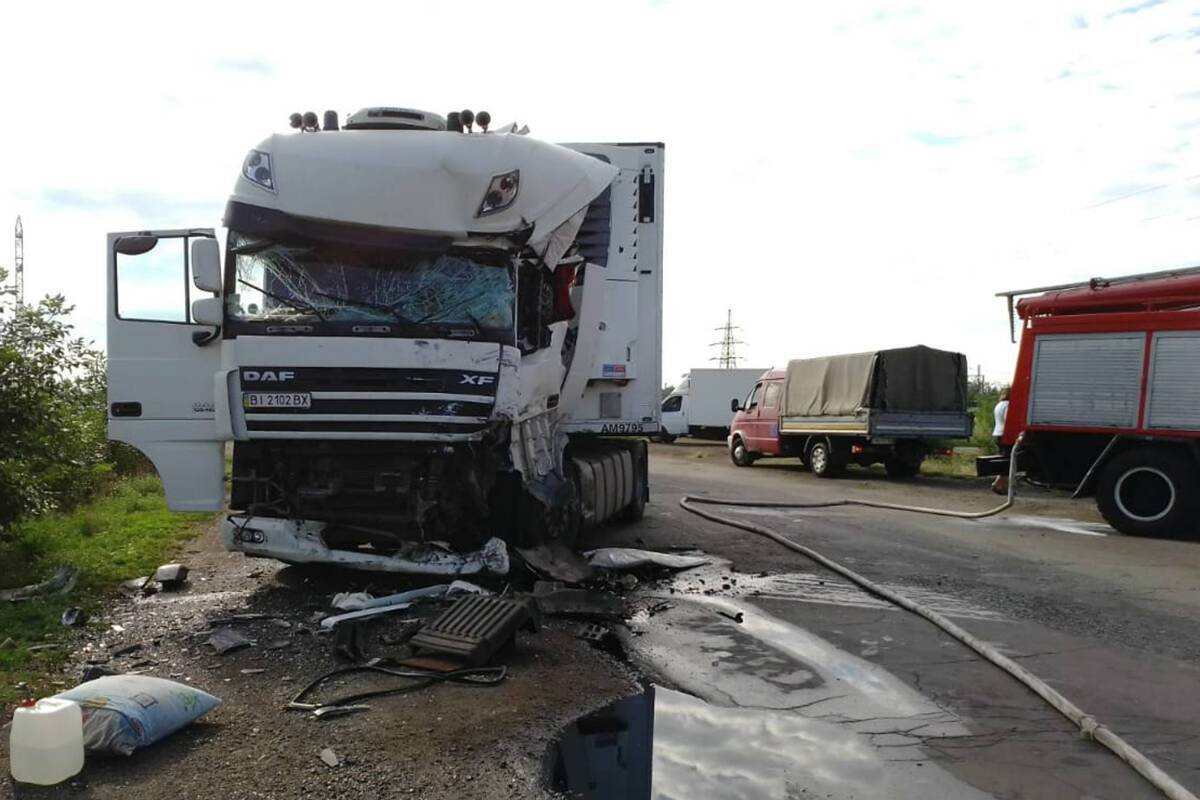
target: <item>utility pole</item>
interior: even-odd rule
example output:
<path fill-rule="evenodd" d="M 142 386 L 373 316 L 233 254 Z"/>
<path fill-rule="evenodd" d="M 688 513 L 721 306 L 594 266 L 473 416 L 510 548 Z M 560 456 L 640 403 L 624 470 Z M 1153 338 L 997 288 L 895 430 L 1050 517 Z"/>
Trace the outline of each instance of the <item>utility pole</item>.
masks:
<path fill-rule="evenodd" d="M 0 287 L 0 295 L 9 294 L 14 296 L 16 308 L 24 306 L 24 268 L 23 245 L 23 228 L 20 216 L 18 215 L 15 226 L 14 261 L 13 283 L 7 286 Z"/>
<path fill-rule="evenodd" d="M 710 347 L 720 347 L 719 356 L 708 359 L 717 362 L 720 368 L 727 369 L 736 368 L 738 359 L 736 349 L 738 345 L 745 345 L 745 342 L 736 339 L 736 332 L 741 328 L 732 324 L 731 309 L 727 309 L 727 319 L 726 324 L 715 329 L 723 334 L 721 340 L 710 344 Z"/>

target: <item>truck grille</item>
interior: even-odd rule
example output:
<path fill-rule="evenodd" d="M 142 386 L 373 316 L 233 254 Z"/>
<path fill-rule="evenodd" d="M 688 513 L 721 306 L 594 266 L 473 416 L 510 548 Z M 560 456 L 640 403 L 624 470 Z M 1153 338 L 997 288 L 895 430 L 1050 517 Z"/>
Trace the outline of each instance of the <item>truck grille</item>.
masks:
<path fill-rule="evenodd" d="M 310 408 L 287 407 L 242 408 L 248 432 L 368 432 L 414 434 L 472 434 L 484 428 L 495 401 L 497 373 L 454 369 L 424 369 L 246 366 L 239 371 L 242 392 L 278 392 L 311 394 Z"/>

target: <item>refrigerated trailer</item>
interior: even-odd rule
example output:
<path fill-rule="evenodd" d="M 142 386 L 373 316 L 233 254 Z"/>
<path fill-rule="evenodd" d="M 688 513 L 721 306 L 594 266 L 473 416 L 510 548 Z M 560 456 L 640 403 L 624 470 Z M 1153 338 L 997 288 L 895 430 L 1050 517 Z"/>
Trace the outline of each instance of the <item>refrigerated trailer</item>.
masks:
<path fill-rule="evenodd" d="M 224 538 L 229 549 L 290 562 L 327 562 L 387 571 L 472 571 L 486 563 L 503 570 L 507 547 L 573 537 L 580 525 L 640 516 L 648 495 L 645 440 L 659 430 L 664 145 L 657 143 L 555 145 L 514 130 L 475 130 L 473 113 L 441 115 L 404 108 L 369 108 L 352 114 L 343 128 L 332 111 L 321 130 L 314 115 L 292 115 L 296 133 L 269 136 L 247 154 L 225 209 L 223 242 L 210 227 L 114 233 L 107 239 L 109 436 L 145 452 L 160 474 L 172 510 L 224 509 L 226 444 L 232 442 L 232 471 Z"/>
<path fill-rule="evenodd" d="M 760 368 L 708 368 L 690 370 L 662 404 L 662 427 L 659 439 L 669 443 L 679 436 L 724 439 L 728 434 L 731 420 L 730 399 L 744 397 L 764 370 Z"/>
<path fill-rule="evenodd" d="M 1036 480 L 1071 489 L 1074 496 L 1094 495 L 1101 514 L 1116 530 L 1133 535 L 1173 536 L 1200 533 L 1200 267 L 1000 293 L 1009 301 L 1010 322 L 1021 320 L 1020 348 L 1002 442 L 1010 448 L 1023 433 L 1017 467 Z M 978 458 L 979 475 L 1008 474 L 1008 455 Z"/>

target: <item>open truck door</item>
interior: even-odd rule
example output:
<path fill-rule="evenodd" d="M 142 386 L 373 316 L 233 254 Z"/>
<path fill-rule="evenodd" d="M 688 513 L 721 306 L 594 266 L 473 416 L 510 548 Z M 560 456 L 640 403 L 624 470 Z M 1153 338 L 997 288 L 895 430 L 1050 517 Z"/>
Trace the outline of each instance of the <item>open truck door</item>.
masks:
<path fill-rule="evenodd" d="M 220 510 L 223 503 L 223 443 L 216 424 L 214 377 L 220 369 L 220 252 L 212 229 L 109 233 L 107 242 L 108 290 L 107 340 L 108 438 L 135 446 L 153 462 L 163 482 L 169 508 L 182 511 Z"/>

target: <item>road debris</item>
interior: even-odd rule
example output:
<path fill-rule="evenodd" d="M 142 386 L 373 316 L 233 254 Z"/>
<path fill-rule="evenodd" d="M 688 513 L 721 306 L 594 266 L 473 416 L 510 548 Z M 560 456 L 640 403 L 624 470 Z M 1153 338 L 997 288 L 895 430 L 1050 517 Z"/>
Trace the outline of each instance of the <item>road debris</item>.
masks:
<path fill-rule="evenodd" d="M 73 627 L 77 627 L 86 623 L 88 617 L 87 613 L 78 607 L 71 607 L 63 611 L 61 618 L 61 622 L 64 626 Z"/>
<path fill-rule="evenodd" d="M 615 547 L 592 550 L 585 553 L 589 564 L 593 567 L 612 570 L 626 570 L 649 565 L 675 570 L 688 569 L 712 563 L 708 557 L 684 555 L 631 548 L 619 548 Z"/>
<path fill-rule="evenodd" d="M 328 767 L 338 767 L 341 763 L 338 755 L 330 748 L 325 748 L 318 753 L 320 758 Z"/>
<path fill-rule="evenodd" d="M 50 594 L 67 594 L 73 589 L 78 578 L 78 570 L 68 565 L 61 565 L 50 578 L 38 583 L 16 588 L 0 591 L 0 601 L 17 602 Z"/>
<path fill-rule="evenodd" d="M 314 709 L 312 713 L 314 717 L 321 718 L 341 716 L 357 712 L 370 710 L 370 705 L 358 704 L 356 705 L 328 706 Z"/>
<path fill-rule="evenodd" d="M 489 662 L 493 655 L 504 646 L 514 640 L 517 630 L 523 627 L 537 631 L 537 623 L 531 602 L 470 595 L 461 598 L 429 624 L 425 625 L 412 639 L 411 643 L 415 649 L 452 655 L 468 666 L 478 666 Z"/>
<path fill-rule="evenodd" d="M 354 663 L 360 663 L 365 661 L 365 637 L 362 624 L 357 621 L 350 624 L 342 625 L 335 629 L 335 638 L 334 653 L 337 658 Z"/>
<path fill-rule="evenodd" d="M 155 572 L 153 576 L 153 580 L 162 587 L 163 590 L 171 591 L 179 588 L 186 582 L 188 576 L 189 570 L 185 565 L 175 563 L 160 566 Z"/>
<path fill-rule="evenodd" d="M 574 585 L 582 584 L 594 578 L 595 572 L 591 565 L 575 551 L 557 540 L 528 548 L 518 548 L 517 552 L 534 572 L 551 579 Z"/>
<path fill-rule="evenodd" d="M 327 617 L 321 620 L 322 627 L 331 628 L 341 622 L 409 608 L 415 601 L 446 595 L 453 584 L 440 584 L 376 598 L 365 592 L 351 593 L 341 593 L 334 595 L 332 606 L 340 610 L 345 609 L 348 613 Z"/>
<path fill-rule="evenodd" d="M 262 613 L 240 613 L 225 617 L 208 620 L 208 624 L 212 626 L 225 626 L 245 622 L 249 622 L 274 619 L 273 615 Z"/>
<path fill-rule="evenodd" d="M 102 665 L 93 664 L 86 667 L 81 678 L 81 683 L 96 680 L 97 678 L 119 674 L 118 672 Z"/>
<path fill-rule="evenodd" d="M 149 595 L 157 592 L 159 587 L 150 576 L 141 576 L 141 577 L 130 579 L 121 583 L 119 588 L 123 593 L 131 595 Z"/>
<path fill-rule="evenodd" d="M 127 674 L 98 677 L 54 697 L 79 703 L 83 710 L 83 732 L 85 749 L 89 752 L 128 755 L 159 740 L 184 727 L 220 705 L 220 699 L 191 686 L 152 676 Z"/>
<path fill-rule="evenodd" d="M 241 633 L 231 627 L 221 627 L 214 630 L 207 639 L 207 644 L 211 646 L 218 655 L 223 655 L 235 650 L 252 645 L 252 641 Z"/>
<path fill-rule="evenodd" d="M 744 618 L 743 612 L 730 613 L 722 610 L 717 610 L 716 613 L 721 616 L 740 624 L 743 622 Z"/>
<path fill-rule="evenodd" d="M 255 675 L 265 673 L 267 670 L 264 668 L 245 668 L 240 670 L 240 674 L 245 675 Z"/>
<path fill-rule="evenodd" d="M 142 648 L 142 643 L 133 643 L 110 650 L 110 657 L 115 658 L 136 652 Z"/>
<path fill-rule="evenodd" d="M 577 630 L 576 637 L 595 645 L 603 645 L 612 635 L 612 631 L 606 626 L 594 623 L 585 623 Z"/>
<path fill-rule="evenodd" d="M 624 600 L 615 594 L 583 589 L 565 587 L 561 582 L 537 581 L 534 586 L 533 596 L 542 613 L 553 616 L 559 615 L 614 619 L 621 619 L 628 615 Z"/>
<path fill-rule="evenodd" d="M 380 640 L 384 645 L 391 646 L 398 646 L 407 643 L 423 625 L 421 620 L 413 619 L 401 620 L 401 626 L 399 630 L 385 633 L 380 636 Z"/>

